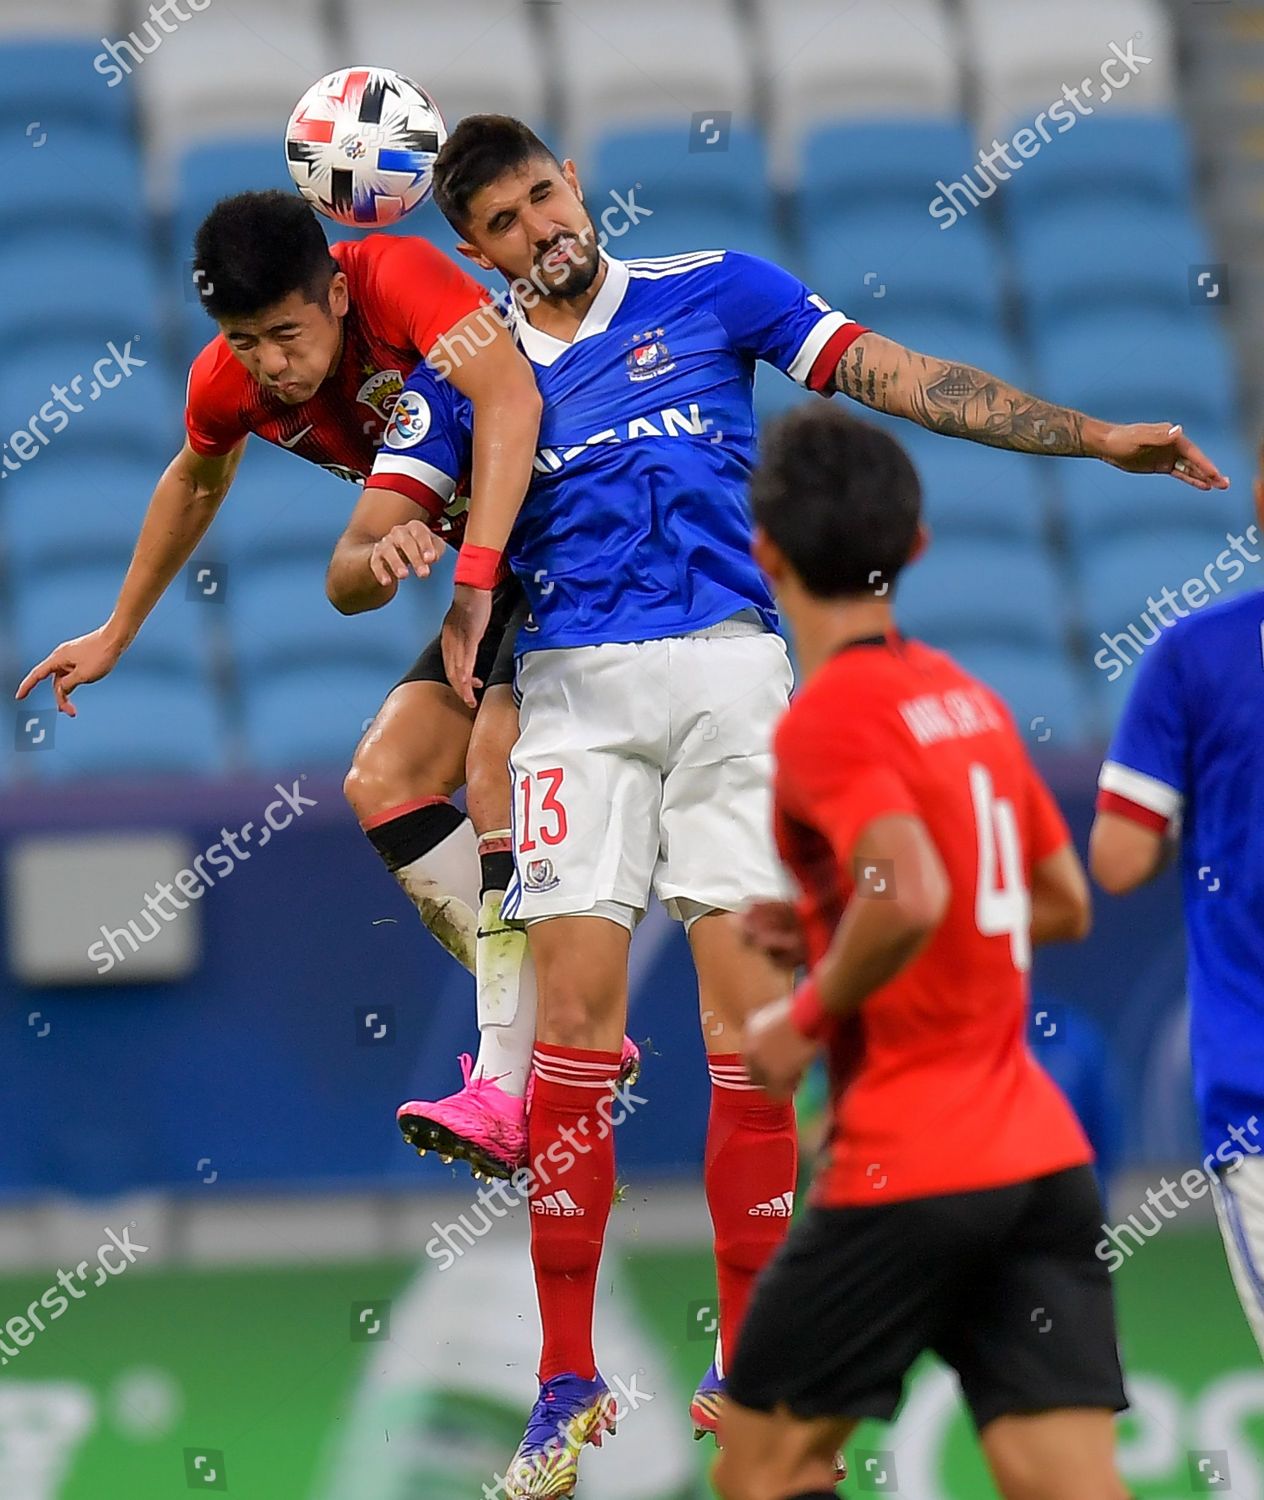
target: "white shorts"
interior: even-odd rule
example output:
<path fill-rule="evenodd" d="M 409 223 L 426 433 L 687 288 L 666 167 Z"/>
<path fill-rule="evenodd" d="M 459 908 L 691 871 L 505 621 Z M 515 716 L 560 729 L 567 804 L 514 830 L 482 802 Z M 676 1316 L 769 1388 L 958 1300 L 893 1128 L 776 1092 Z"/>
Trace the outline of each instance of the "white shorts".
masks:
<path fill-rule="evenodd" d="M 1264 1159 L 1247 1155 L 1238 1166 L 1218 1177 L 1213 1177 L 1213 1196 L 1228 1260 L 1240 1301 L 1262 1355 L 1264 1351 Z"/>
<path fill-rule="evenodd" d="M 771 737 L 787 705 L 793 677 L 784 642 L 758 625 L 734 619 L 693 635 L 653 641 L 528 652 L 519 663 L 516 684 L 521 697 L 520 735 L 510 760 L 514 786 L 513 828 L 516 874 L 502 908 L 506 917 L 528 920 L 586 913 L 606 902 L 644 913 L 652 890 L 676 918 L 686 921 L 708 910 L 739 910 L 749 900 L 786 894 L 787 882 L 774 850 L 771 814 Z"/>

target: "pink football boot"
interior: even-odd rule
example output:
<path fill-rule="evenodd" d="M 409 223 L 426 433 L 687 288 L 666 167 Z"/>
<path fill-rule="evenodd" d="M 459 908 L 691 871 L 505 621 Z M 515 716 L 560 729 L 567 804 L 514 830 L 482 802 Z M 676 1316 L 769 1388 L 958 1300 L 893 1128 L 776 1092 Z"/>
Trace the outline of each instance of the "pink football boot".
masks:
<path fill-rule="evenodd" d="M 409 1101 L 397 1110 L 397 1122 L 406 1141 L 423 1155 L 434 1149 L 446 1165 L 456 1158 L 468 1162 L 475 1176 L 509 1180 L 515 1171 L 527 1164 L 526 1116 L 533 1085 L 529 1079 L 526 1099 L 518 1098 L 501 1089 L 496 1078 L 472 1078 L 473 1059 L 464 1053 L 459 1059 L 463 1074 L 463 1087 L 459 1092 L 435 1102 Z M 639 1078 L 641 1061 L 637 1044 L 624 1037 L 619 1086 L 631 1086 Z"/>

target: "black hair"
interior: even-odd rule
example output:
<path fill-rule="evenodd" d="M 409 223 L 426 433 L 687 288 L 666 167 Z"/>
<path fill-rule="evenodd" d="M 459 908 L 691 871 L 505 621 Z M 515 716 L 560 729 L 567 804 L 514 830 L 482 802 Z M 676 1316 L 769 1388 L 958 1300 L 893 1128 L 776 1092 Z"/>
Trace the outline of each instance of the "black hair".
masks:
<path fill-rule="evenodd" d="M 772 424 L 761 439 L 761 457 L 751 483 L 751 501 L 755 520 L 776 544 L 811 594 L 825 598 L 889 592 L 909 558 L 917 539 L 921 515 L 921 486 L 914 466 L 901 445 L 884 430 L 853 417 L 829 401 L 796 408 Z"/>
<path fill-rule="evenodd" d="M 302 197 L 277 190 L 243 193 L 218 201 L 196 232 L 193 281 L 203 305 L 214 319 L 255 316 L 299 290 L 307 300 L 327 309 L 330 282 L 337 269 L 315 211 Z"/>
<path fill-rule="evenodd" d="M 512 117 L 495 114 L 478 114 L 464 117 L 450 135 L 436 158 L 433 179 L 436 204 L 452 226 L 462 233 L 468 223 L 470 205 L 475 195 L 508 171 L 515 171 L 534 158 L 542 157 L 559 166 L 556 156 L 525 123 Z"/>

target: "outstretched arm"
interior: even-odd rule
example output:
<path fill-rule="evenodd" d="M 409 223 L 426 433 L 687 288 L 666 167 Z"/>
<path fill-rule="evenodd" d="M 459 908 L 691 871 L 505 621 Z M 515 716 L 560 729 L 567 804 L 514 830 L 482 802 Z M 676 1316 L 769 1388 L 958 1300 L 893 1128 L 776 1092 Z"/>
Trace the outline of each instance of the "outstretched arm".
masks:
<path fill-rule="evenodd" d="M 1111 424 L 1027 394 L 995 376 L 968 365 L 923 355 L 871 331 L 856 339 L 840 359 L 834 378 L 834 389 L 872 408 L 909 419 L 932 431 L 1014 451 L 1042 455 L 1096 458 L 1133 473 L 1169 473 L 1199 490 L 1227 488 L 1228 482 L 1213 462 L 1185 437 L 1181 428 L 1170 424 Z"/>

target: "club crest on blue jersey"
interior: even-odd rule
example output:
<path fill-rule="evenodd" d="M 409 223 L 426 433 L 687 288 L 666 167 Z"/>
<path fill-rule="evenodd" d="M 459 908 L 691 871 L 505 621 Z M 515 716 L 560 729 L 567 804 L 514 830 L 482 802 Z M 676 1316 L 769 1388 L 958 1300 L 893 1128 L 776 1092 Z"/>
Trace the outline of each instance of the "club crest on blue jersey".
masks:
<path fill-rule="evenodd" d="M 560 882 L 554 871 L 552 860 L 545 858 L 527 862 L 523 885 L 526 890 L 537 893 L 547 892 L 555 888 Z"/>
<path fill-rule="evenodd" d="M 675 362 L 671 357 L 667 344 L 660 336 L 632 347 L 626 358 L 629 379 L 635 382 L 648 380 L 668 373 L 675 368 Z"/>
<path fill-rule="evenodd" d="M 414 446 L 425 438 L 431 427 L 432 416 L 429 403 L 419 392 L 406 389 L 399 396 L 394 406 L 384 440 L 387 447 L 398 450 Z"/>

